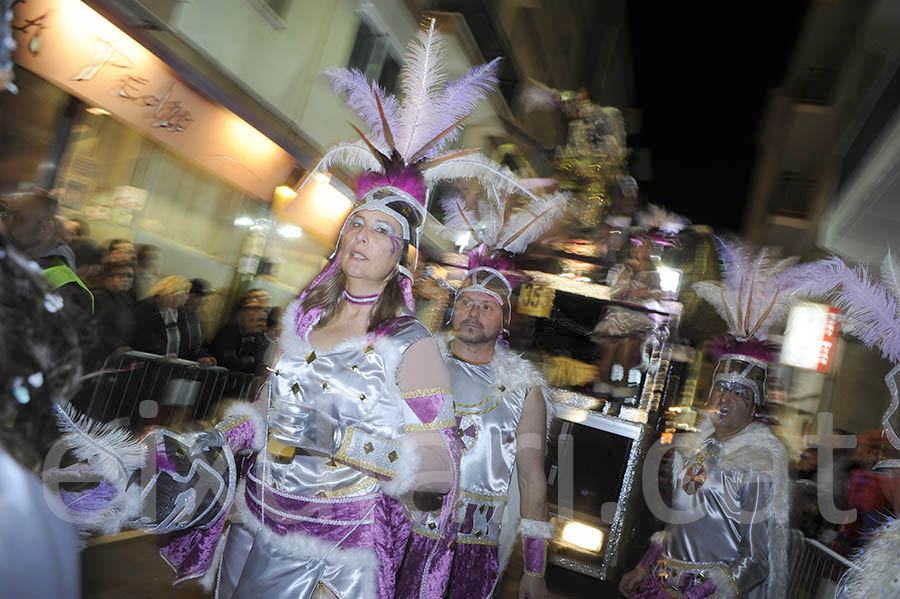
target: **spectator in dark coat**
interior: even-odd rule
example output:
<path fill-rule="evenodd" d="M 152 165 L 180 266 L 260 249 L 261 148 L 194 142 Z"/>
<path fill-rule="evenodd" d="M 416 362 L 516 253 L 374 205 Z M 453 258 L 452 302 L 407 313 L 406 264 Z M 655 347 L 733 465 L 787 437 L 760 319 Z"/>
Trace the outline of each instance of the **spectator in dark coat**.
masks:
<path fill-rule="evenodd" d="M 204 333 L 202 324 L 198 314 L 206 298 L 211 292 L 207 281 L 198 278 L 191 280 L 191 286 L 187 300 L 179 313 L 179 323 L 181 347 L 179 356 L 189 360 L 193 360 L 206 365 L 216 365 L 216 359 L 209 354 L 204 347 Z"/>
<path fill-rule="evenodd" d="M 44 190 L 36 189 L 29 192 L 11 197 L 7 200 L 9 212 L 6 221 L 9 236 L 16 247 L 29 258 L 37 262 L 50 282 L 52 288 L 62 297 L 67 314 L 79 321 L 88 321 L 93 309 L 93 297 L 91 293 L 74 271 L 75 264 L 69 264 L 74 258 L 70 249 L 59 241 L 61 225 L 56 219 L 57 201 Z"/>
<path fill-rule="evenodd" d="M 160 273 L 162 262 L 162 250 L 157 246 L 150 244 L 143 244 L 137 247 L 137 265 L 134 291 L 138 300 L 144 299 L 149 296 L 149 291 L 161 278 Z"/>
<path fill-rule="evenodd" d="M 135 314 L 136 331 L 132 347 L 137 350 L 169 357 L 177 357 L 181 346 L 178 319 L 179 310 L 186 302 L 191 285 L 186 278 L 176 275 L 172 275 L 163 279 L 150 290 L 150 296 L 137 304 Z"/>
<path fill-rule="evenodd" d="M 231 370 L 255 374 L 262 374 L 265 366 L 265 355 L 268 344 L 265 335 L 267 320 L 266 311 L 257 305 L 240 308 L 234 321 L 225 326 L 217 335 L 212 344 L 212 353 L 219 364 Z"/>
<path fill-rule="evenodd" d="M 100 343 L 99 348 L 100 357 L 104 359 L 115 351 L 130 351 L 135 332 L 135 304 L 130 292 L 134 277 L 134 264 L 129 262 L 106 262 L 100 276 L 101 286 L 94 290 L 96 305 L 95 315 Z"/>

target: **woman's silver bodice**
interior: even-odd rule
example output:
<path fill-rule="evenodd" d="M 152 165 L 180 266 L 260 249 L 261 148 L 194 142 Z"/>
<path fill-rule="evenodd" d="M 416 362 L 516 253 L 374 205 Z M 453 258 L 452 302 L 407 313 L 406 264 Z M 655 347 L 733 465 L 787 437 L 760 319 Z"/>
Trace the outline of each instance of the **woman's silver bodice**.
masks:
<path fill-rule="evenodd" d="M 270 402 L 296 403 L 303 402 L 310 403 L 345 426 L 351 426 L 381 438 L 398 439 L 403 435 L 403 425 L 410 420 L 409 408 L 401 399 L 397 379 L 397 370 L 403 354 L 413 343 L 431 334 L 415 319 L 405 318 L 374 340 L 365 338 L 350 339 L 329 350 L 314 350 L 309 343 L 294 339 L 274 367 L 275 371 L 270 377 Z M 290 461 L 278 460 L 269 452 L 268 459 L 256 461 L 256 476 L 281 491 L 298 495 L 328 497 L 361 495 L 371 491 L 378 481 L 357 469 L 335 462 L 324 456 L 307 454 L 299 449 Z"/>

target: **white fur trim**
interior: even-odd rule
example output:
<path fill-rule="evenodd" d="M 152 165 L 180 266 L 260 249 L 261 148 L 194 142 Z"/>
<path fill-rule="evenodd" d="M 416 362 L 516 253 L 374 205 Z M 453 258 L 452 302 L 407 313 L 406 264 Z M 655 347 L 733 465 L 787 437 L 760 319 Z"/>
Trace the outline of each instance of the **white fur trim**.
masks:
<path fill-rule="evenodd" d="M 357 548 L 345 549 L 335 548 L 333 544 L 302 533 L 291 533 L 279 535 L 266 528 L 246 505 L 245 492 L 245 481 L 241 480 L 236 491 L 235 509 L 240 516 L 242 524 L 254 535 L 261 535 L 264 539 L 298 560 L 314 559 L 323 559 L 327 562 L 334 565 L 366 568 L 371 575 L 363 578 L 363 590 L 362 597 L 377 597 L 376 577 L 380 562 L 374 550 Z"/>
<path fill-rule="evenodd" d="M 766 597 L 770 599 L 784 599 L 788 582 L 787 557 L 791 492 L 786 448 L 764 423 L 754 422 L 723 444 L 724 448 L 716 466 L 721 469 L 744 471 L 767 477 L 773 484 L 771 500 L 767 506 L 769 544 L 769 572 Z M 707 417 L 698 433 L 678 435 L 675 441 L 676 450 L 673 461 L 673 484 L 676 488 L 680 484 L 686 461 L 715 430 Z"/>
<path fill-rule="evenodd" d="M 734 581 L 729 572 L 723 568 L 717 567 L 704 571 L 704 576 L 713 582 L 716 587 L 716 599 L 737 599 L 738 596 Z"/>
<path fill-rule="evenodd" d="M 665 530 L 660 530 L 653 534 L 650 539 L 651 543 L 662 546 L 665 540 Z"/>
<path fill-rule="evenodd" d="M 412 437 L 406 436 L 400 442 L 399 458 L 394 465 L 398 474 L 395 478 L 381 483 L 381 490 L 388 496 L 398 498 L 412 490 L 416 483 L 422 464 L 422 460 L 417 443 Z"/>
<path fill-rule="evenodd" d="M 223 417 L 223 422 L 231 417 L 242 417 L 246 416 L 251 422 L 253 429 L 253 434 L 252 449 L 255 451 L 260 451 L 266 446 L 267 428 L 265 414 L 266 399 L 262 399 L 255 402 L 236 401 L 231 403 L 225 410 Z"/>
<path fill-rule="evenodd" d="M 555 527 L 551 522 L 534 520 L 522 518 L 519 523 L 518 528 L 518 532 L 523 536 L 547 539 L 552 539 L 555 535 Z"/>
<path fill-rule="evenodd" d="M 855 562 L 855 568 L 847 573 L 845 583 L 846 595 L 841 595 L 841 599 L 866 599 L 875 598 L 896 599 L 900 598 L 900 580 L 898 580 L 898 551 L 900 551 L 900 519 L 895 519 L 883 525 L 874 532 Z"/>
<path fill-rule="evenodd" d="M 543 376 L 533 363 L 498 343 L 494 347 L 494 355 L 491 361 L 493 371 L 491 385 L 495 387 L 503 386 L 512 391 L 524 391 L 521 395 L 523 405 L 518 407 L 522 410 L 527 392 L 533 388 L 539 388 L 545 403 L 546 415 L 546 429 L 548 437 L 554 413 L 554 409 L 549 386 Z M 445 362 L 452 358 L 453 354 L 449 346 L 454 337 L 451 333 L 445 332 L 434 335 L 442 356 Z M 511 393 L 504 396 L 509 402 L 517 394 Z"/>
<path fill-rule="evenodd" d="M 279 338 L 278 343 L 285 354 L 292 355 L 303 355 L 309 351 L 310 345 L 308 341 L 300 337 L 296 332 L 296 314 L 300 307 L 301 303 L 299 298 L 296 298 L 287 305 L 282 315 L 282 332 Z"/>
<path fill-rule="evenodd" d="M 227 540 L 228 533 L 230 529 L 226 528 L 217 541 L 214 552 L 214 555 L 210 566 L 202 576 L 197 579 L 197 581 L 207 593 L 211 594 L 218 580 L 218 575 L 221 565 Z"/>

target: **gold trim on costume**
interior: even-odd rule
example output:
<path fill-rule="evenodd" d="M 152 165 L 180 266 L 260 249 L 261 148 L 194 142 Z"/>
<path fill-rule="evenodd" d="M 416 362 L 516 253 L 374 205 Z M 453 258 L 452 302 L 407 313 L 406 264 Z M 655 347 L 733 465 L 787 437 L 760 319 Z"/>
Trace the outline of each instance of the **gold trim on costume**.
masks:
<path fill-rule="evenodd" d="M 484 414 L 491 411 L 500 405 L 502 398 L 502 396 L 496 398 L 496 401 L 488 406 L 488 407 L 478 411 L 465 411 L 460 409 L 460 407 L 467 408 L 470 406 L 463 405 L 461 406 L 454 401 L 454 410 L 457 415 L 477 415 Z M 490 395 L 486 401 L 474 405 L 479 406 L 491 399 L 494 395 Z"/>
<path fill-rule="evenodd" d="M 397 472 L 372 462 L 365 461 L 354 457 L 348 456 L 346 452 L 350 449 L 353 437 L 353 433 L 357 430 L 352 427 L 347 427 L 345 433 L 343 441 L 334 457 L 335 460 L 340 461 L 349 465 L 358 466 L 366 470 L 380 474 L 393 479 L 399 474 Z M 390 439 L 379 437 L 360 431 L 361 433 L 379 441 L 386 442 L 391 444 L 398 448 L 401 447 L 400 444 Z"/>
<path fill-rule="evenodd" d="M 476 408 L 488 402 L 493 398 L 493 394 L 489 394 L 487 398 L 475 404 L 464 404 L 457 402 L 454 398 L 454 409 L 458 408 L 458 407 L 467 409 L 471 409 Z"/>
<path fill-rule="evenodd" d="M 456 419 L 448 419 L 441 421 L 437 421 L 429 423 L 424 423 L 405 425 L 403 428 L 405 433 L 423 432 L 428 431 L 439 430 L 456 426 Z"/>
<path fill-rule="evenodd" d="M 331 498 L 344 497 L 370 487 L 380 481 L 372 477 L 366 476 L 364 479 L 356 483 L 345 488 L 333 491 L 324 491 L 322 493 L 325 498 Z"/>
<path fill-rule="evenodd" d="M 672 564 L 675 568 L 701 574 L 703 570 L 709 570 L 717 568 L 724 572 L 729 582 L 736 593 L 740 593 L 737 585 L 731 573 L 725 564 L 720 562 L 688 562 L 666 557 L 662 557 L 656 560 L 664 565 L 668 564 Z"/>
<path fill-rule="evenodd" d="M 466 544 L 488 546 L 499 546 L 499 541 L 490 539 L 482 539 L 463 537 L 458 535 L 456 541 L 457 543 L 462 544 Z"/>
<path fill-rule="evenodd" d="M 245 415 L 240 416 L 233 416 L 224 421 L 219 423 L 215 428 L 221 431 L 223 434 L 235 428 L 248 421 L 249 417 Z"/>
<path fill-rule="evenodd" d="M 449 394 L 452 393 L 452 388 L 448 386 L 440 387 L 426 389 L 419 389 L 401 393 L 401 399 L 408 399 L 433 395 Z"/>
<path fill-rule="evenodd" d="M 506 503 L 508 499 L 507 495 L 494 496 L 475 493 L 464 490 L 460 492 L 460 497 L 493 503 Z"/>

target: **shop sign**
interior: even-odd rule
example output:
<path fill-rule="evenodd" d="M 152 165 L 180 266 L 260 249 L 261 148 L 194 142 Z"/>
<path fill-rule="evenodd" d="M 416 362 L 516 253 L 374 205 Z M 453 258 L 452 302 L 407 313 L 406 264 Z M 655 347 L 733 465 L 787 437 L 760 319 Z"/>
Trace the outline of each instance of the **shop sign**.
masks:
<path fill-rule="evenodd" d="M 294 165 L 294 159 L 275 143 L 230 111 L 188 87 L 169 66 L 85 4 L 78 0 L 29 0 L 13 2 L 12 29 L 17 46 L 14 57 L 17 63 L 86 102 L 94 114 L 109 114 L 137 129 L 143 134 L 217 174 L 221 178 L 266 201 L 271 201 L 274 188 L 284 183 Z"/>
<path fill-rule="evenodd" d="M 795 305 L 791 310 L 787 323 L 781 357 L 781 362 L 790 366 L 826 373 L 830 372 L 839 328 L 838 320 L 839 312 L 835 308 L 822 304 L 803 302 Z"/>
<path fill-rule="evenodd" d="M 550 316 L 555 297 L 555 290 L 551 288 L 532 282 L 528 282 L 521 287 L 519 294 L 517 306 L 517 312 L 534 317 L 549 318 Z"/>
<path fill-rule="evenodd" d="M 124 209 L 140 211 L 144 208 L 148 194 L 146 190 L 132 186 L 118 186 L 113 193 L 113 204 Z"/>

